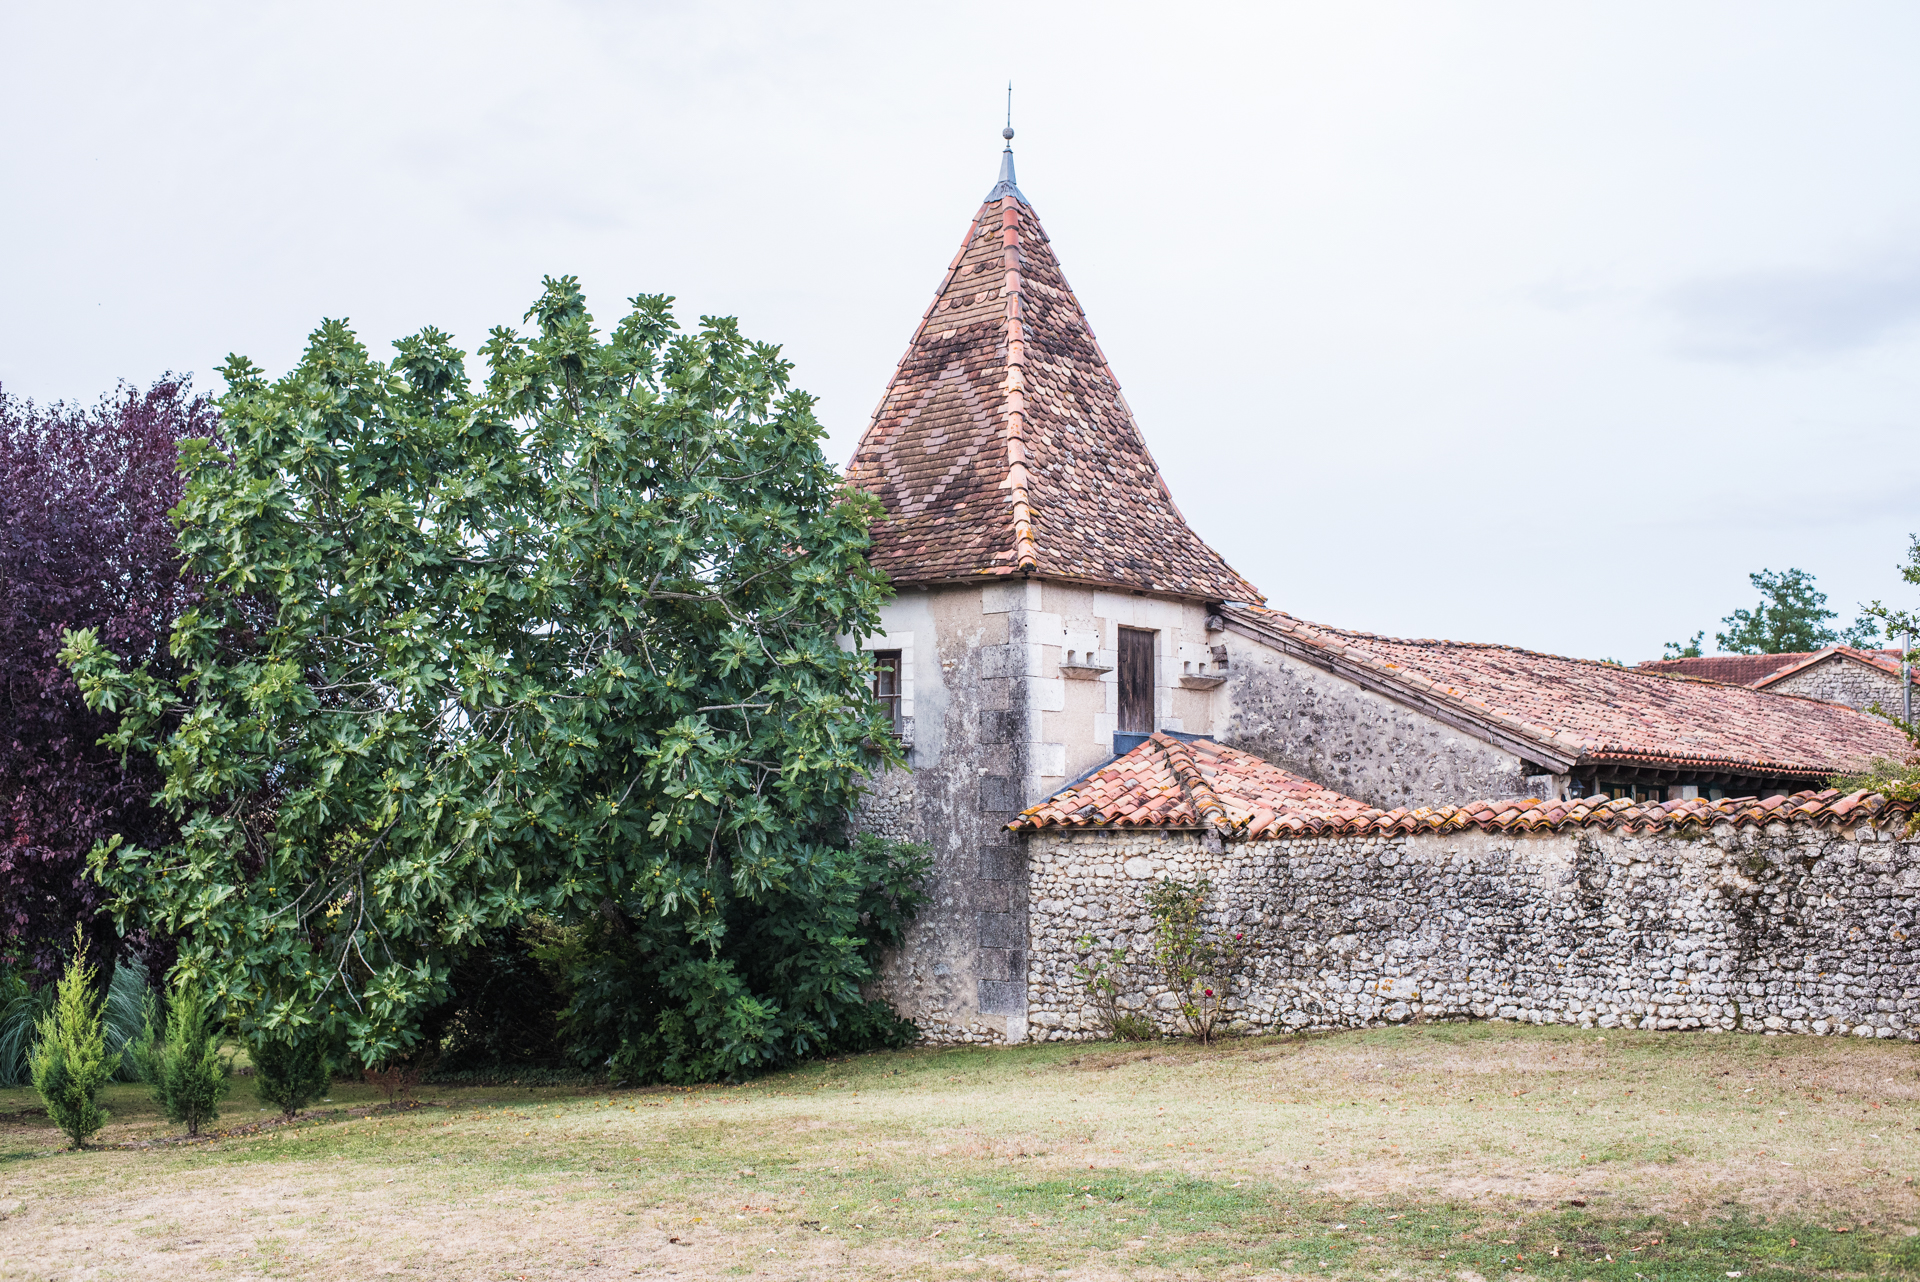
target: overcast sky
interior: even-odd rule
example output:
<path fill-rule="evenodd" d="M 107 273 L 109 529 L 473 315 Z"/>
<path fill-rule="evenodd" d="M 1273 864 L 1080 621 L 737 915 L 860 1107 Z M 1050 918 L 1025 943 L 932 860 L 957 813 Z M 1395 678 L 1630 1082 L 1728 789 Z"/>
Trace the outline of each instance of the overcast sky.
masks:
<path fill-rule="evenodd" d="M 322 317 L 347 316 L 376 345 L 435 323 L 474 349 L 492 324 L 517 324 L 545 274 L 577 273 L 603 320 L 637 291 L 678 295 L 683 316 L 736 314 L 749 334 L 784 344 L 845 461 L 997 167 L 1004 82 L 1014 79 L 1019 173 L 1189 521 L 1282 610 L 1337 625 L 1638 661 L 1753 600 L 1749 570 L 1806 568 L 1849 619 L 1862 599 L 1920 599 L 1895 573 L 1920 516 L 1920 5 L 1900 3 L 1102 4 L 356 4 L 7 5 L 1 11 L 0 384 L 16 395 L 83 398 L 175 368 L 218 391 L 214 367 L 232 350 L 280 373 Z"/>

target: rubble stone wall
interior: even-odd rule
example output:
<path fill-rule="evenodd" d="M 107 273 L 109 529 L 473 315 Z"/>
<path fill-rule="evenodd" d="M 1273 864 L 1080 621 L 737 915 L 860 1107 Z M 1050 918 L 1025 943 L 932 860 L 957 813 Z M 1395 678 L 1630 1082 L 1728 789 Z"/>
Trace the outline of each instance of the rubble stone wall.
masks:
<path fill-rule="evenodd" d="M 920 841 L 913 772 L 909 769 L 888 769 L 874 772 L 869 779 L 866 790 L 849 818 L 850 830 L 903 841 Z"/>
<path fill-rule="evenodd" d="M 1897 675 L 1881 672 L 1862 663 L 1839 657 L 1833 657 L 1767 686 L 1769 692 L 1803 696 L 1864 710 L 1877 702 L 1884 710 L 1897 714 L 1901 709 L 1900 682 Z"/>
<path fill-rule="evenodd" d="M 911 650 L 913 670 L 909 769 L 879 775 L 851 819 L 852 828 L 927 844 L 934 858 L 927 903 L 909 927 L 903 945 L 888 952 L 869 994 L 888 1001 L 936 1043 L 997 1043 L 1024 1040 L 1026 901 L 1028 879 L 1021 846 L 1005 826 L 1025 805 L 1033 737 L 1029 694 L 1026 584 L 1017 595 L 998 585 L 965 587 L 903 593 L 882 608 L 883 631 L 871 646 Z"/>
<path fill-rule="evenodd" d="M 1536 835 L 1470 833 L 1372 838 L 1333 837 L 1218 843 L 1187 832 L 1037 833 L 1029 837 L 1030 915 L 1028 1035 L 1039 1040 L 1099 1037 L 1102 1019 L 1073 968 L 1093 949 L 1127 948 L 1121 1007 L 1148 1014 L 1165 1032 L 1181 1031 L 1176 1001 L 1151 966 L 1152 930 L 1143 892 L 1162 876 L 1213 882 L 1212 926 L 1252 937 L 1245 965 L 1229 985 L 1229 1017 L 1241 1032 L 1375 1026 L 1409 1021 L 1490 1018 L 1586 1026 L 1814 1033 L 1915 1039 L 1920 1023 L 1920 953 L 1911 940 L 1920 906 L 1920 845 L 1891 832 L 1774 824 L 1766 828 L 1631 836 L 1588 830 Z"/>
<path fill-rule="evenodd" d="M 1382 809 L 1440 806 L 1465 798 L 1526 796 L 1526 777 L 1539 771 L 1516 756 L 1459 729 L 1267 646 L 1256 638 L 1229 631 L 1224 637 L 1234 674 L 1222 691 L 1229 707 L 1216 724 L 1216 740 Z"/>

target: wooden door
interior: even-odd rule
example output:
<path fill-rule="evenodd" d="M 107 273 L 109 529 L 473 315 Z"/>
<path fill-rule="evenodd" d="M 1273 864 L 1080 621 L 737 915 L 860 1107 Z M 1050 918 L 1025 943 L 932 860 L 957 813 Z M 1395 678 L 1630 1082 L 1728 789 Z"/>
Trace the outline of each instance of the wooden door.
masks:
<path fill-rule="evenodd" d="M 1154 728 L 1154 632 L 1121 627 L 1118 639 L 1118 730 L 1123 733 L 1150 733 Z"/>

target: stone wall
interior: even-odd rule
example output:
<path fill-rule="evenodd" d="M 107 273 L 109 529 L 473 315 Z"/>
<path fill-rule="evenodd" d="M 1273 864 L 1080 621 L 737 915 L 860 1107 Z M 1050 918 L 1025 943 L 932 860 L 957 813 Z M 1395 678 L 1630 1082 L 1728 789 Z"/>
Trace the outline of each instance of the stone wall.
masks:
<path fill-rule="evenodd" d="M 1382 809 L 1445 805 L 1462 798 L 1525 796 L 1530 769 L 1518 757 L 1422 713 L 1279 652 L 1242 633 L 1224 634 L 1233 674 L 1222 691 L 1229 705 L 1214 739 Z"/>
<path fill-rule="evenodd" d="M 878 777 L 852 819 L 853 827 L 924 843 L 932 850 L 931 899 L 911 925 L 902 946 L 888 953 L 873 992 L 915 1022 L 931 1040 L 950 1043 L 1020 1041 L 1025 1035 L 1027 885 L 1024 852 L 1004 826 L 1027 803 L 1032 739 L 1028 665 L 1028 618 L 1024 598 L 996 585 L 904 591 L 882 609 L 884 633 L 864 643 L 871 649 L 899 648 L 912 671 L 910 769 Z"/>
<path fill-rule="evenodd" d="M 1735 1030 L 1913 1038 L 1920 1021 L 1920 954 L 1910 940 L 1920 902 L 1920 844 L 1865 827 L 1849 832 L 1777 823 L 1758 830 L 1721 825 L 1699 835 L 1626 836 L 1590 829 L 1533 835 L 1485 834 L 1307 838 L 1220 844 L 1192 833 L 1037 833 L 1030 837 L 1029 1036 L 1040 1040 L 1098 1036 L 1098 1016 L 1072 971 L 1087 936 L 1101 949 L 1130 948 L 1126 1008 L 1147 1012 L 1165 1031 L 1179 1031 L 1175 1002 L 1149 966 L 1152 935 L 1142 893 L 1159 876 L 1213 881 L 1216 928 L 1247 931 L 1254 943 L 1229 1005 L 1234 1024 L 1245 1032 L 1348 1027 L 1475 1017 L 1587 1026 Z"/>
<path fill-rule="evenodd" d="M 1769 692 L 1803 696 L 1864 710 L 1877 702 L 1884 710 L 1898 715 L 1902 705 L 1899 677 L 1857 661 L 1835 655 L 1765 687 Z"/>
<path fill-rule="evenodd" d="M 910 769 L 877 775 L 849 821 L 853 829 L 924 843 L 933 850 L 932 896 L 900 947 L 889 954 L 874 992 L 916 1022 L 931 1040 L 946 1042 L 1020 1041 L 1026 1034 L 1028 879 L 1024 847 L 1005 824 L 1082 772 L 1111 758 L 1117 721 L 1116 651 L 1121 626 L 1156 633 L 1156 723 L 1164 729 L 1211 732 L 1218 689 L 1181 678 L 1212 659 L 1205 607 L 1191 602 L 1023 579 L 988 583 L 904 589 L 882 608 L 882 631 L 860 643 L 869 650 L 898 650 L 901 654 L 903 739 L 910 745 Z M 1092 677 L 1062 675 L 1069 653 L 1079 666 L 1109 669 Z"/>
<path fill-rule="evenodd" d="M 893 769 L 875 772 L 868 781 L 867 789 L 848 821 L 852 830 L 891 839 L 916 842 L 922 840 L 917 818 L 916 794 L 913 772 L 909 769 Z"/>

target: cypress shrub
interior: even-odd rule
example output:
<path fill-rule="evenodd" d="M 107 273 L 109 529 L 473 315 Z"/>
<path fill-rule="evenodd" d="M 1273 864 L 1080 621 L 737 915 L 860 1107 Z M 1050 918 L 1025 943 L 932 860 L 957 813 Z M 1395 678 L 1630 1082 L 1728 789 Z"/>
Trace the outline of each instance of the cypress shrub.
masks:
<path fill-rule="evenodd" d="M 97 969 L 86 961 L 84 939 L 76 926 L 73 954 L 58 985 L 53 1007 L 36 1023 L 37 1040 L 29 1056 L 31 1079 L 51 1119 L 78 1149 L 104 1125 L 109 1113 L 99 1105 L 99 1096 L 116 1069 L 118 1057 L 108 1057 L 101 998 L 96 989 Z"/>
<path fill-rule="evenodd" d="M 200 988 L 185 980 L 177 986 L 163 1025 L 155 1001 L 148 997 L 146 1024 L 140 1039 L 128 1050 L 141 1080 L 145 1082 L 170 1121 L 186 1125 L 188 1135 L 197 1135 L 203 1125 L 218 1118 L 218 1104 L 231 1088 L 232 1061 L 218 1052 L 218 1026 Z"/>
<path fill-rule="evenodd" d="M 257 1091 L 263 1101 L 278 1107 L 288 1120 L 310 1103 L 325 1096 L 332 1084 L 324 1040 L 313 1030 L 304 1030 L 305 1036 L 296 1033 L 289 1040 L 264 1036 L 252 1046 Z"/>
<path fill-rule="evenodd" d="M 38 1036 L 38 1025 L 53 1008 L 58 984 L 49 982 L 34 990 L 28 983 L 25 969 L 17 966 L 0 972 L 0 1088 L 31 1084 L 30 1054 Z M 106 1051 L 116 1081 L 138 1080 L 124 1051 L 140 1036 L 148 985 L 144 968 L 124 958 L 115 968 L 108 985 L 102 1014 Z"/>

